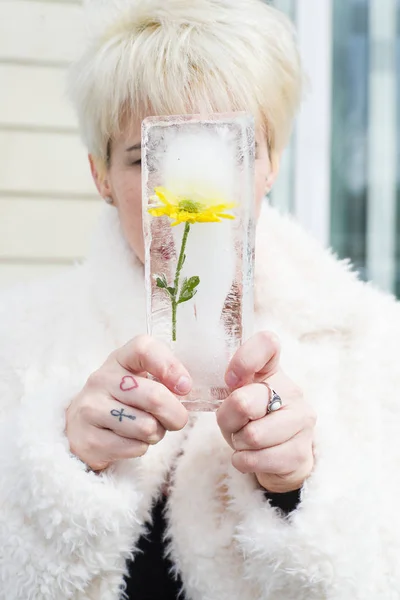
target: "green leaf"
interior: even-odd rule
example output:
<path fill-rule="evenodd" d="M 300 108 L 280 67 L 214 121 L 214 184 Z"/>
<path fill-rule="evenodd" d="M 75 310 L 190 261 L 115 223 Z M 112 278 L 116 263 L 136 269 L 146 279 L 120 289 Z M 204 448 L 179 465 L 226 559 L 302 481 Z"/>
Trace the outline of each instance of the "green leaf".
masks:
<path fill-rule="evenodd" d="M 200 278 L 198 276 L 194 276 L 189 279 L 185 278 L 182 285 L 179 297 L 178 304 L 191 300 L 197 292 L 197 289 L 196 289 L 200 282 Z"/>
<path fill-rule="evenodd" d="M 177 304 L 180 304 L 186 302 L 190 300 L 196 295 L 197 291 L 198 290 L 194 290 L 191 292 L 187 292 L 189 291 L 182 292 L 179 299 Z"/>
<path fill-rule="evenodd" d="M 168 284 L 165 274 L 160 275 L 162 276 L 157 276 L 156 279 L 156 283 L 157 287 L 165 290 L 171 298 L 175 298 L 175 288 L 173 287 L 169 287 Z"/>
<path fill-rule="evenodd" d="M 198 286 L 200 282 L 200 278 L 197 276 L 193 276 L 187 280 L 187 288 L 190 290 L 192 290 Z"/>
<path fill-rule="evenodd" d="M 156 281 L 157 287 L 158 287 L 163 289 L 168 287 L 168 285 L 165 274 L 160 275 L 162 276 L 158 276 L 156 277 Z"/>

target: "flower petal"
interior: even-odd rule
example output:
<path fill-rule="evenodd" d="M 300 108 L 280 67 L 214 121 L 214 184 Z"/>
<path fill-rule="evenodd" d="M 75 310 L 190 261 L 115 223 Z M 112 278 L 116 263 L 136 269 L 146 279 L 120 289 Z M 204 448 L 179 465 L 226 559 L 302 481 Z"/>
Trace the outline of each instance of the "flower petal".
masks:
<path fill-rule="evenodd" d="M 151 200 L 155 201 L 159 200 L 163 203 L 152 207 L 147 210 L 151 215 L 156 217 L 167 216 L 171 219 L 171 226 L 176 226 L 184 222 L 192 224 L 197 223 L 221 222 L 222 219 L 235 220 L 235 216 L 225 212 L 235 207 L 235 203 L 223 203 L 221 198 L 208 199 L 196 193 L 187 194 L 183 197 L 177 196 L 162 186 L 160 186 L 155 189 L 156 196 L 152 196 Z"/>
<path fill-rule="evenodd" d="M 164 204 L 176 206 L 179 204 L 179 198 L 176 196 L 171 192 L 164 187 L 160 186 L 156 187 L 154 191 L 157 196 Z"/>
<path fill-rule="evenodd" d="M 168 212 L 166 209 L 166 207 L 157 207 L 153 208 L 149 208 L 148 211 L 152 216 L 158 217 L 165 216 L 169 216 Z"/>
<path fill-rule="evenodd" d="M 232 220 L 235 220 L 235 216 L 233 215 L 220 213 L 219 212 L 218 217 Z"/>

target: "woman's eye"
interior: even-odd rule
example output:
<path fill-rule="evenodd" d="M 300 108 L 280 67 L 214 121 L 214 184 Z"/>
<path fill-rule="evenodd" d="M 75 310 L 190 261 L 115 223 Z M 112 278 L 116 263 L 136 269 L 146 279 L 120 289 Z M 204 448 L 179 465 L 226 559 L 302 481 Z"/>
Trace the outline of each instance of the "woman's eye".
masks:
<path fill-rule="evenodd" d="M 138 160 L 131 163 L 131 166 L 140 166 L 141 164 L 141 159 Z"/>

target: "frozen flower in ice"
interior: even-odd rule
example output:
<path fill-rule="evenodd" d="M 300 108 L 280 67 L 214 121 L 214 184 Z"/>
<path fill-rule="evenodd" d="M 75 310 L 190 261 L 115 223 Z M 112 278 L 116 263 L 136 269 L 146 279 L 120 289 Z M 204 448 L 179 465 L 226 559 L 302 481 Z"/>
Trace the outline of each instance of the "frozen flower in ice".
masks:
<path fill-rule="evenodd" d="M 234 215 L 224 212 L 233 208 L 236 204 L 224 202 L 220 199 L 206 198 L 196 193 L 183 196 L 176 195 L 163 187 L 155 187 L 155 195 L 150 199 L 159 203 L 155 206 L 148 207 L 148 212 L 154 217 L 168 216 L 171 220 L 171 226 L 175 226 L 185 222 L 184 231 L 173 283 L 169 283 L 163 273 L 155 276 L 156 285 L 166 293 L 170 299 L 172 308 L 172 340 L 177 341 L 177 309 L 180 304 L 190 301 L 196 295 L 200 280 L 199 276 L 186 277 L 181 281 L 181 272 L 186 259 L 186 245 L 191 225 L 198 223 L 205 223 L 220 222 L 224 219 L 235 219 Z"/>
<path fill-rule="evenodd" d="M 158 200 L 162 203 L 148 209 L 151 215 L 156 217 L 167 216 L 172 220 L 171 226 L 175 226 L 184 222 L 189 224 L 219 222 L 223 219 L 235 219 L 234 215 L 224 212 L 233 208 L 235 204 L 222 202 L 204 198 L 197 194 L 193 194 L 189 196 L 178 196 L 163 187 L 158 187 L 154 189 L 156 196 L 152 196 L 152 200 Z"/>

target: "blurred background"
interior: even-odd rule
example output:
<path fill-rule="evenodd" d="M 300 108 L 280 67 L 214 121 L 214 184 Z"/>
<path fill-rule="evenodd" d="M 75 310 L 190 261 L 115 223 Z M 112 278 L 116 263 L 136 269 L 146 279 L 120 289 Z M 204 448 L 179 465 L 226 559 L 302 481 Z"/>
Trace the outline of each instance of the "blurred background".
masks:
<path fill-rule="evenodd" d="M 288 14 L 296 24 L 302 56 L 310 85 L 290 146 L 284 156 L 280 178 L 271 196 L 271 203 L 283 210 L 293 212 L 309 231 L 343 258 L 350 258 L 364 279 L 370 279 L 380 288 L 400 295 L 400 251 L 399 168 L 400 128 L 397 117 L 397 99 L 400 87 L 400 0 L 274 0 L 273 4 Z M 101 208 L 87 165 L 86 153 L 79 139 L 74 115 L 64 95 L 66 68 L 82 47 L 84 35 L 80 0 L 0 0 L 0 288 L 21 281 L 43 277 L 67 267 L 85 255 L 91 231 Z"/>

